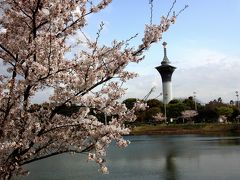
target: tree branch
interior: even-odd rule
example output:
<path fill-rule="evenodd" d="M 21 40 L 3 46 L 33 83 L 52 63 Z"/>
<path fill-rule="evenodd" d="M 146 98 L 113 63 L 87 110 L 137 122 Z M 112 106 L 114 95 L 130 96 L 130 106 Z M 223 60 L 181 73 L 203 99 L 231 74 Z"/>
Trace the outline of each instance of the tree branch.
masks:
<path fill-rule="evenodd" d="M 19 8 L 22 13 L 32 20 L 32 17 L 25 12 L 22 8 L 22 7 L 19 6 L 19 3 L 18 3 L 14 0 L 13 1 Z"/>
<path fill-rule="evenodd" d="M 51 132 L 62 128 L 75 127 L 81 127 L 82 124 L 67 124 L 69 125 L 64 125 L 55 127 L 42 132 L 42 133 L 38 135 L 40 136 L 49 132 Z"/>
<path fill-rule="evenodd" d="M 17 61 L 17 58 L 5 47 L 1 44 L 0 43 L 0 48 L 1 48 L 8 54 L 16 61 Z"/>
<path fill-rule="evenodd" d="M 176 3 L 176 0 L 173 1 L 175 2 L 173 2 L 171 7 L 169 11 L 168 12 L 167 17 L 166 15 L 167 20 L 169 16 L 172 11 L 172 10 L 174 7 Z"/>
<path fill-rule="evenodd" d="M 22 163 L 18 163 L 21 165 L 24 165 L 40 160 L 48 158 L 54 156 L 66 153 L 80 153 L 89 152 L 95 145 L 96 144 L 92 144 L 90 145 L 84 149 L 80 151 L 74 150 L 70 150 L 72 149 L 61 151 L 57 151 L 53 153 L 43 156 L 39 157 L 26 161 Z"/>
<path fill-rule="evenodd" d="M 70 28 L 76 24 L 86 16 L 94 12 L 90 11 L 89 12 L 83 15 L 79 18 L 71 23 L 71 24 L 67 26 L 60 32 L 56 34 L 56 37 L 61 37 L 62 33 L 63 33 Z"/>

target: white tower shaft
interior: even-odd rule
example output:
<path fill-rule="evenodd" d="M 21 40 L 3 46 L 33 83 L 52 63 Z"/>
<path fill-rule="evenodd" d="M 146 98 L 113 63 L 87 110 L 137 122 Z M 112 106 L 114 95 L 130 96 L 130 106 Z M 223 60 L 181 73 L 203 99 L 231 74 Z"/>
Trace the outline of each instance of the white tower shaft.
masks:
<path fill-rule="evenodd" d="M 164 104 L 168 104 L 172 99 L 172 85 L 171 81 L 165 81 L 167 82 L 162 82 L 163 101 Z"/>

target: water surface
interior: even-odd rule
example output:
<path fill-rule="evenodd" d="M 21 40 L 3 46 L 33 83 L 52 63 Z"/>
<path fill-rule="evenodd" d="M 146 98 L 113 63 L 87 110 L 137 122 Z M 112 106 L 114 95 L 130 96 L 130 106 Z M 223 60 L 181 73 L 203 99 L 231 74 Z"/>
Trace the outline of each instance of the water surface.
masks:
<path fill-rule="evenodd" d="M 128 136 L 127 139 L 131 140 L 131 144 L 126 149 L 120 149 L 114 145 L 110 146 L 107 159 L 108 165 L 110 171 L 110 175 L 103 175 L 98 172 L 98 166 L 92 162 L 87 162 L 85 155 L 61 155 L 37 162 L 31 164 L 26 167 L 32 172 L 28 177 L 18 178 L 16 179 L 25 180 L 77 180 L 81 179 L 86 180 L 140 180 L 198 180 L 209 180 L 213 179 L 220 180 L 240 180 L 240 136 L 212 136 L 190 135 L 168 135 L 166 136 Z"/>

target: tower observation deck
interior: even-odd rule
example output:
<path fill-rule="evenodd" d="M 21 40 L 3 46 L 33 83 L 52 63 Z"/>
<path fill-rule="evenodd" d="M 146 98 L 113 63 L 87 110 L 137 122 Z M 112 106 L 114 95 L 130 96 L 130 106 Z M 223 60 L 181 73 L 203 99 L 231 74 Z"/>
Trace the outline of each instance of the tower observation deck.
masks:
<path fill-rule="evenodd" d="M 171 80 L 172 76 L 173 73 L 176 68 L 176 67 L 170 65 L 170 62 L 167 56 L 167 52 L 166 47 L 167 43 L 166 42 L 162 42 L 164 43 L 162 44 L 164 49 L 164 56 L 160 66 L 156 67 L 157 71 L 160 73 L 162 80 L 162 88 L 163 102 L 164 104 L 168 104 L 172 99 L 172 84 Z"/>

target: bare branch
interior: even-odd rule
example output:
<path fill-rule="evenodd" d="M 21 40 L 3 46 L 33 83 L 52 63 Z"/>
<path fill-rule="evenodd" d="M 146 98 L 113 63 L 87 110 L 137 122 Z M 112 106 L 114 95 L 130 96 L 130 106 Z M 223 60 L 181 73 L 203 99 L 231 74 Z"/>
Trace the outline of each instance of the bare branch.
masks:
<path fill-rule="evenodd" d="M 79 151 L 80 150 L 73 150 L 71 149 L 59 151 L 54 152 L 50 154 L 45 155 L 45 156 L 38 157 L 24 162 L 20 163 L 20 165 L 24 165 L 40 160 L 44 159 L 58 155 L 66 153 L 82 153 L 89 152 L 95 145 L 96 144 L 92 144 L 90 145 L 84 149 Z"/>
<path fill-rule="evenodd" d="M 172 11 L 176 3 L 176 0 L 173 1 L 175 2 L 173 2 L 171 7 L 169 11 L 168 12 L 167 16 L 165 17 L 168 19 L 170 14 Z"/>
<path fill-rule="evenodd" d="M 150 23 L 152 26 L 153 16 L 153 0 L 149 0 L 150 8 Z"/>
<path fill-rule="evenodd" d="M 189 7 L 188 5 L 185 5 L 185 7 L 179 11 L 176 15 L 177 18 L 185 9 Z"/>
<path fill-rule="evenodd" d="M 32 19 L 32 17 L 31 16 L 26 13 L 28 12 L 25 12 L 19 4 L 20 3 L 16 2 L 16 0 L 13 0 L 13 1 L 23 14 L 27 16 L 31 21 Z"/>
<path fill-rule="evenodd" d="M 1 44 L 0 43 L 0 48 L 1 48 L 8 54 L 16 61 L 18 59 L 9 51 L 11 50 L 9 50 Z"/>

